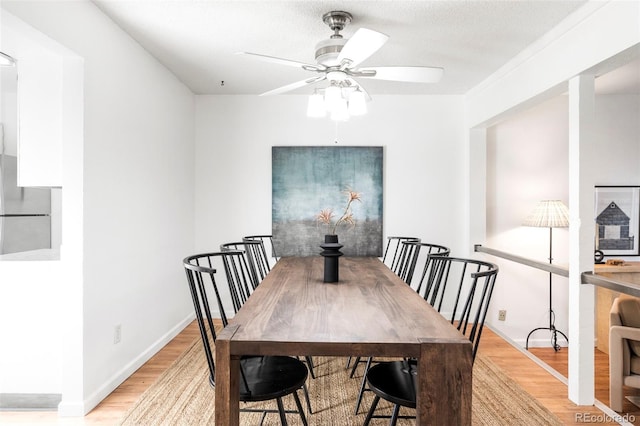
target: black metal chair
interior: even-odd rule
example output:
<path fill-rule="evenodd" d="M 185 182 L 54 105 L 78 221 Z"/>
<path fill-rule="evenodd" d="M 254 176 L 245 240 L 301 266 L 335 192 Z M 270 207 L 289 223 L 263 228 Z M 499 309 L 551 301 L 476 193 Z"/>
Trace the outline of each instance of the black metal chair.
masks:
<path fill-rule="evenodd" d="M 435 295 L 435 308 L 451 321 L 472 343 L 472 360 L 476 356 L 488 308 L 499 268 L 495 264 L 472 259 L 465 259 L 442 256 L 432 256 L 432 291 Z M 382 398 L 395 404 L 389 425 L 391 426 L 396 424 L 401 406 L 412 408 L 416 408 L 416 385 L 417 369 L 415 360 L 407 359 L 401 361 L 381 362 L 371 367 L 366 376 L 368 387 L 376 395 L 363 425 L 368 425 L 372 417 L 387 417 L 374 415 L 378 402 Z M 442 308 L 451 309 L 443 313 Z"/>
<path fill-rule="evenodd" d="M 227 256 L 221 257 L 225 267 L 225 277 L 229 288 L 229 292 L 233 305 L 234 313 L 237 313 L 253 292 L 257 287 L 255 280 L 255 272 L 250 260 L 245 251 L 234 248 L 238 243 L 231 243 L 226 247 L 220 249 L 224 252 L 238 252 L 231 256 Z"/>
<path fill-rule="evenodd" d="M 415 287 L 416 293 L 423 295 L 419 292 L 422 290 L 423 282 L 433 279 L 432 257 L 437 256 L 448 256 L 451 250 L 445 246 L 417 241 L 402 241 L 401 244 L 407 246 L 404 252 L 409 255 L 400 263 L 405 264 L 400 267 L 401 271 L 400 277 L 410 286 Z M 366 375 L 373 362 L 373 357 L 368 357 L 366 362 L 356 403 L 355 414 L 357 415 L 361 404 L 364 392 L 368 390 L 366 387 Z M 358 365 L 363 360 L 359 357 L 357 357 L 349 377 L 353 377 Z M 413 284 L 413 278 L 417 267 L 420 278 L 416 280 L 418 284 Z"/>
<path fill-rule="evenodd" d="M 262 420 L 269 412 L 278 412 L 282 425 L 287 425 L 286 414 L 292 412 L 285 410 L 282 398 L 288 395 L 292 395 L 303 424 L 308 425 L 297 390 L 304 387 L 308 374 L 307 366 L 296 358 L 285 356 L 243 356 L 240 361 L 240 402 L 258 402 L 276 399 L 277 410 L 249 409 L 245 408 L 240 411 L 262 412 Z M 215 345 L 216 335 L 211 308 L 209 302 L 211 296 L 215 298 L 223 326 L 228 324 L 223 302 L 215 279 L 216 269 L 215 259 L 221 258 L 223 267 L 227 276 L 232 276 L 236 273 L 229 266 L 245 256 L 242 251 L 229 251 L 201 254 L 186 257 L 183 261 L 192 298 L 210 374 L 209 379 L 211 386 L 215 388 L 215 367 L 212 347 Z"/>
<path fill-rule="evenodd" d="M 243 251 L 248 270 L 252 283 L 252 288 L 255 289 L 268 273 L 270 268 L 264 266 L 264 261 L 261 257 L 264 250 L 262 241 L 258 240 L 247 240 L 247 241 L 223 243 L 220 247 L 220 251 L 233 250 L 238 250 Z"/>
<path fill-rule="evenodd" d="M 241 251 L 245 254 L 242 259 L 236 259 L 230 267 L 233 274 L 233 277 L 227 277 L 230 287 L 230 291 L 236 313 L 259 284 L 266 276 L 270 269 L 262 239 L 257 236 L 254 237 L 244 237 L 242 242 L 235 242 L 225 243 L 220 246 L 222 251 L 234 250 Z M 307 362 L 310 374 L 315 380 L 314 364 L 311 356 L 305 356 L 305 362 Z"/>
<path fill-rule="evenodd" d="M 270 242 L 270 236 L 251 236 L 247 237 L 243 237 L 242 242 L 257 243 L 259 244 L 249 244 L 246 248 L 250 251 L 250 255 L 255 265 L 260 281 L 266 276 L 271 269 L 270 258 L 266 250 L 265 241 Z"/>
<path fill-rule="evenodd" d="M 407 259 L 411 256 L 408 252 L 408 247 L 401 243 L 409 241 L 421 242 L 420 238 L 416 237 L 387 236 L 387 242 L 383 256 L 383 262 L 395 273 L 400 276 L 403 266 L 406 265 Z"/>
<path fill-rule="evenodd" d="M 390 269 L 404 281 L 410 284 L 412 275 L 412 266 L 414 266 L 415 259 L 419 250 L 419 246 L 416 245 L 422 241 L 419 239 L 410 239 L 399 242 L 400 247 L 395 262 Z"/>
<path fill-rule="evenodd" d="M 253 241 L 258 240 L 262 241 L 264 249 L 263 253 L 266 259 L 272 259 L 275 264 L 279 259 L 278 255 L 277 255 L 272 235 L 251 235 L 243 237 L 243 241 L 248 240 Z M 267 263 L 272 267 L 273 263 L 268 261 Z"/>
<path fill-rule="evenodd" d="M 403 244 L 415 247 L 411 250 L 412 254 L 409 267 L 407 269 L 405 282 L 415 289 L 418 294 L 423 295 L 423 286 L 426 280 L 428 280 L 432 271 L 432 256 L 450 256 L 450 248 L 436 244 L 410 241 Z M 416 271 L 419 273 L 419 278 L 417 278 Z"/>

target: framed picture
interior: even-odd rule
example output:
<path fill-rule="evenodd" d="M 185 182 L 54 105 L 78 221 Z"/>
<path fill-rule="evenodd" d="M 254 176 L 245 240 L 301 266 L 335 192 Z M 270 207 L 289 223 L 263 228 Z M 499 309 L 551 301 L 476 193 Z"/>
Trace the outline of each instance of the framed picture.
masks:
<path fill-rule="evenodd" d="M 595 248 L 600 251 L 606 256 L 636 256 L 640 255 L 638 236 L 640 225 L 640 186 L 595 186 L 595 211 L 596 233 Z"/>
<path fill-rule="evenodd" d="M 339 243 L 344 246 L 341 250 L 346 256 L 382 256 L 383 196 L 383 146 L 273 146 L 272 151 L 272 232 L 275 249 L 279 256 L 307 256 L 318 255 L 322 250 L 319 246 L 330 228 L 319 223 L 317 216 L 325 209 L 331 209 L 334 213 L 333 223 L 343 214 L 347 200 L 346 189 L 360 193 L 361 198 L 351 206 L 355 225 L 340 225 L 335 233 L 339 235 Z"/>

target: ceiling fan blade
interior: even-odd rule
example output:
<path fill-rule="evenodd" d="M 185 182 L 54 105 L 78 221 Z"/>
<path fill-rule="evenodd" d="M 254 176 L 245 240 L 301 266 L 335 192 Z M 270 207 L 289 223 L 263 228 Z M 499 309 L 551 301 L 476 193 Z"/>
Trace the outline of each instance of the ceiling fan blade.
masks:
<path fill-rule="evenodd" d="M 444 68 L 434 67 L 406 66 L 384 66 L 382 67 L 370 67 L 357 69 L 357 72 L 363 72 L 365 75 L 357 75 L 360 77 L 384 80 L 424 83 L 436 83 L 443 77 Z M 367 75 L 365 73 L 375 71 L 375 75 Z"/>
<path fill-rule="evenodd" d="M 263 61 L 283 65 L 295 67 L 300 68 L 311 71 L 324 71 L 326 67 L 319 65 L 313 64 L 309 64 L 297 61 L 253 53 L 247 52 L 236 52 L 236 55 L 244 55 Z"/>
<path fill-rule="evenodd" d="M 295 82 L 263 93 L 258 96 L 266 96 L 275 95 L 283 93 L 294 90 L 301 87 L 321 81 L 326 79 L 326 75 L 315 77 Z"/>
<path fill-rule="evenodd" d="M 355 67 L 374 53 L 387 42 L 389 38 L 387 35 L 365 28 L 360 28 L 355 33 L 347 42 L 343 47 L 340 52 L 337 59 L 340 64 L 347 63 L 347 68 Z"/>

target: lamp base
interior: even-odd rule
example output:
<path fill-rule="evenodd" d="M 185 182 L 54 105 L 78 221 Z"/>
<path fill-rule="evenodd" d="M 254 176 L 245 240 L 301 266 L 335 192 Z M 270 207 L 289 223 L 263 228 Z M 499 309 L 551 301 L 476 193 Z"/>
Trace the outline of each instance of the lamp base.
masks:
<path fill-rule="evenodd" d="M 525 349 L 528 350 L 528 344 L 530 336 L 535 332 L 539 330 L 549 330 L 553 334 L 552 339 L 552 345 L 555 352 L 559 351 L 561 347 L 557 344 L 557 336 L 558 334 L 562 335 L 568 344 L 568 338 L 563 332 L 556 329 L 554 325 L 550 325 L 549 327 L 542 327 L 536 328 L 529 333 L 526 340 L 526 344 Z"/>

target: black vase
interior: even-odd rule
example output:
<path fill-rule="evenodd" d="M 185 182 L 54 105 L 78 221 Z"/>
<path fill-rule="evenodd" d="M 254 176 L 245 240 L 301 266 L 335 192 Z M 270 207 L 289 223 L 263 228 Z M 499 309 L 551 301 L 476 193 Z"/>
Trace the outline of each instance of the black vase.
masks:
<path fill-rule="evenodd" d="M 320 253 L 324 258 L 324 282 L 328 283 L 339 282 L 339 267 L 338 258 L 344 254 L 339 250 L 344 246 L 338 243 L 338 235 L 325 235 L 325 240 L 324 244 L 320 244 L 320 247 L 324 250 Z"/>

